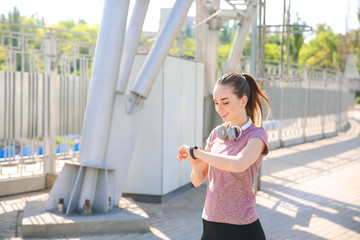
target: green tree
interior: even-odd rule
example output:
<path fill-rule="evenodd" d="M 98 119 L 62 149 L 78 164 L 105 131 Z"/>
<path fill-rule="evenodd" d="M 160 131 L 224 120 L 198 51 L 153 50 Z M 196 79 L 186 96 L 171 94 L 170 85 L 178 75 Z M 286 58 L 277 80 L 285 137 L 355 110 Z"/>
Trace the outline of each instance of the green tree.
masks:
<path fill-rule="evenodd" d="M 280 61 L 281 45 L 281 34 L 279 33 L 280 29 L 278 28 L 276 28 L 274 32 L 266 35 L 265 44 L 265 50 L 264 48 L 265 54 L 265 59 L 270 60 Z"/>
<path fill-rule="evenodd" d="M 359 44 L 360 40 L 360 36 L 359 38 L 360 32 L 360 27 L 358 30 L 357 28 L 356 35 L 356 41 L 357 47 L 358 47 L 356 52 L 357 56 L 357 60 L 356 64 L 359 72 L 360 72 L 360 42 Z M 357 15 L 358 21 L 360 26 L 360 8 L 358 8 Z"/>
<path fill-rule="evenodd" d="M 265 46 L 265 59 L 272 60 L 280 60 L 281 48 L 281 46 L 275 43 L 266 43 Z"/>
<path fill-rule="evenodd" d="M 324 24 L 321 24 L 317 26 L 315 33 L 316 36 L 306 44 L 304 44 L 300 50 L 299 55 L 299 63 L 301 64 L 320 67 L 322 68 L 335 69 L 341 69 L 342 65 L 340 56 L 338 52 L 338 35 L 334 34 L 331 28 Z"/>
<path fill-rule="evenodd" d="M 296 15 L 297 19 L 295 23 L 293 24 L 295 25 L 292 30 L 295 32 L 291 34 L 290 41 L 290 56 L 291 56 L 290 60 L 295 63 L 297 63 L 299 58 L 299 53 L 302 46 L 304 42 L 305 38 L 303 33 L 301 32 L 300 32 L 303 28 L 302 29 L 301 25 L 305 26 L 305 22 L 301 21 L 301 20 L 298 14 Z"/>
<path fill-rule="evenodd" d="M 20 16 L 20 10 L 15 7 L 7 16 L 3 15 L 0 16 L 2 21 L 11 24 L 0 24 L 0 29 L 12 31 L 16 32 L 29 33 L 36 35 L 33 39 L 29 38 L 26 43 L 26 51 L 40 50 L 42 39 L 49 31 L 46 27 L 44 18 L 39 19 L 36 15 L 29 17 Z M 49 27 L 64 30 L 66 31 L 50 31 L 59 38 L 73 40 L 71 41 L 60 41 L 60 50 L 64 53 L 70 53 L 75 41 L 79 41 L 83 42 L 95 43 L 99 27 L 99 23 L 90 27 L 83 19 L 79 19 L 77 23 L 74 20 L 69 19 L 58 22 L 60 23 Z M 0 38 L 4 38 L 3 45 L 0 45 L 0 50 L 10 47 L 19 46 L 19 38 L 15 37 L 9 37 L 7 33 L 0 33 Z M 0 71 L 5 69 L 5 51 L 0 51 Z M 21 70 L 22 54 L 17 54 L 16 57 L 17 71 Z M 94 54 L 89 51 L 89 47 L 79 47 L 80 54 Z M 25 71 L 28 71 L 28 65 L 25 53 Z M 75 32 L 84 34 L 69 33 L 69 31 Z M 40 59 L 40 64 L 42 64 L 42 59 Z M 36 37 L 41 36 L 43 37 Z"/>

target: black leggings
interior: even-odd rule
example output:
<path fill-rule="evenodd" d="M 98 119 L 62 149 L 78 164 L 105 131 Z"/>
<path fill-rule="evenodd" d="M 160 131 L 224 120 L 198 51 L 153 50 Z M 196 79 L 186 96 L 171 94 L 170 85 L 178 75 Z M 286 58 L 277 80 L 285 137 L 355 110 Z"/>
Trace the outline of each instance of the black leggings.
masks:
<path fill-rule="evenodd" d="M 259 219 L 254 222 L 250 224 L 244 225 L 236 225 L 224 223 L 220 223 L 207 221 L 203 219 L 203 234 L 200 240 L 265 240 L 266 238 L 262 227 Z"/>

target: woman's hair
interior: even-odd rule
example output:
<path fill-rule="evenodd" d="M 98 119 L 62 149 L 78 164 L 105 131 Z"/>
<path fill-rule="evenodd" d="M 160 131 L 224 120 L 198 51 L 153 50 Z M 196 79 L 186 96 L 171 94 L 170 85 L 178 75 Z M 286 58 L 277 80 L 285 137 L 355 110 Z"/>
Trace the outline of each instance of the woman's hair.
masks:
<path fill-rule="evenodd" d="M 264 99 L 268 106 L 268 116 L 270 115 L 271 109 L 269 101 L 266 95 L 255 80 L 250 74 L 245 73 L 241 74 L 232 72 L 226 74 L 219 78 L 216 84 L 219 85 L 229 85 L 233 87 L 233 92 L 237 97 L 241 98 L 247 95 L 248 101 L 245 108 L 246 110 L 246 114 L 249 116 L 256 126 L 261 126 L 263 119 L 263 110 L 262 106 L 261 97 Z"/>

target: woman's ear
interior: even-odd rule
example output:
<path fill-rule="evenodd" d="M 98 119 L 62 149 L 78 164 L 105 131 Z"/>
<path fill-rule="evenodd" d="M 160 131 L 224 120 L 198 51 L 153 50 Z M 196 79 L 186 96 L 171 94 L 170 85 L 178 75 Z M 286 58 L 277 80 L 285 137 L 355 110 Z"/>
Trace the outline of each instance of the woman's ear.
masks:
<path fill-rule="evenodd" d="M 248 101 L 248 97 L 247 96 L 243 96 L 241 99 L 241 103 L 242 107 L 245 107 Z"/>

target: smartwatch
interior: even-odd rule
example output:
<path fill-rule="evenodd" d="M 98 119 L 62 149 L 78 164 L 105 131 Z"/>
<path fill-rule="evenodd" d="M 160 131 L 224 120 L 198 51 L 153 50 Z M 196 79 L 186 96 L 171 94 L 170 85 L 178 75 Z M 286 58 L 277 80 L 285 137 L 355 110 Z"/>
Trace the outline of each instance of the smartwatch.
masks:
<path fill-rule="evenodd" d="M 191 146 L 190 149 L 190 155 L 194 160 L 197 159 L 194 155 L 193 151 L 194 149 L 198 149 L 198 146 L 194 145 L 195 146 Z"/>

